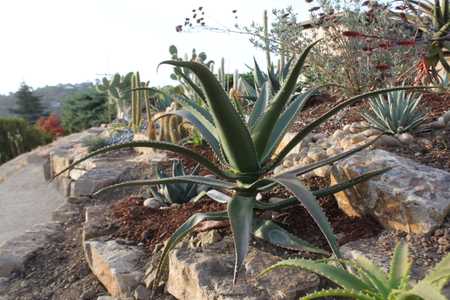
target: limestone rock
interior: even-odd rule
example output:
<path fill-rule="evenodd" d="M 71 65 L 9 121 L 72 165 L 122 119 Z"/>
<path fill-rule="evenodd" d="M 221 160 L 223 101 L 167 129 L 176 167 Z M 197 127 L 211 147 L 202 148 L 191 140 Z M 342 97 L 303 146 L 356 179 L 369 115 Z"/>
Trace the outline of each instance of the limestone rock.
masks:
<path fill-rule="evenodd" d="M 414 137 L 409 133 L 401 133 L 403 134 L 399 134 L 397 137 L 402 143 L 409 144 L 413 142 L 414 142 Z"/>
<path fill-rule="evenodd" d="M 108 242 L 90 240 L 84 242 L 84 246 L 85 256 L 89 266 L 93 273 L 113 297 L 130 297 L 135 288 L 140 284 L 143 275 L 142 267 L 140 261 L 144 256 L 144 253 L 136 247 L 122 245 L 114 241 L 106 241 Z"/>
<path fill-rule="evenodd" d="M 274 155 L 278 155 L 281 151 L 290 141 L 295 135 L 297 133 L 291 133 L 289 132 L 285 134 L 276 150 L 274 151 Z M 292 153 L 294 154 L 299 152 L 300 147 L 298 144 L 290 151 L 290 155 Z"/>
<path fill-rule="evenodd" d="M 162 203 L 158 200 L 155 198 L 149 198 L 145 200 L 144 199 L 143 205 L 144 207 L 148 207 L 154 209 L 159 209 L 162 205 Z"/>
<path fill-rule="evenodd" d="M 133 164 L 124 162 L 123 164 L 113 163 L 108 166 L 106 164 L 104 167 L 92 169 L 87 172 L 76 181 L 73 188 L 73 196 L 83 196 L 91 194 L 99 189 L 107 186 L 127 179 L 127 175 L 132 168 Z"/>
<path fill-rule="evenodd" d="M 396 138 L 392 136 L 386 135 L 382 135 L 375 143 L 375 145 L 391 147 L 396 147 L 401 145 L 400 141 Z"/>
<path fill-rule="evenodd" d="M 64 169 L 69 166 L 72 161 L 72 157 L 69 150 L 60 149 L 56 149 L 50 153 L 50 166 L 52 171 L 52 175 L 54 175 L 58 173 Z M 68 172 L 63 173 L 59 176 L 63 176 L 67 177 L 68 176 Z"/>
<path fill-rule="evenodd" d="M 450 123 L 450 110 L 448 111 L 442 115 L 442 117 L 445 123 L 448 124 Z"/>
<path fill-rule="evenodd" d="M 109 226 L 112 216 L 110 212 L 105 205 L 101 205 L 97 206 L 91 206 L 85 208 L 85 221 L 83 225 L 83 231 L 82 236 L 83 242 L 88 240 L 107 235 L 113 232 L 116 229 Z"/>
<path fill-rule="evenodd" d="M 339 207 L 350 216 L 371 215 L 387 228 L 420 234 L 428 233 L 434 228 L 442 223 L 445 217 L 450 212 L 450 173 L 437 169 L 419 164 L 414 161 L 396 155 L 386 151 L 377 149 L 372 151 L 363 151 L 336 163 L 336 167 L 331 170 L 331 183 L 335 184 L 373 170 L 383 168 L 387 166 L 394 166 L 392 170 L 357 186 L 335 194 Z"/>
<path fill-rule="evenodd" d="M 305 271 L 294 269 L 277 270 L 257 280 L 256 275 L 266 268 L 279 260 L 277 257 L 252 247 L 245 261 L 245 270 L 233 288 L 232 279 L 234 260 L 232 243 L 230 239 L 225 239 L 220 242 L 212 245 L 199 251 L 195 249 L 181 248 L 172 251 L 169 258 L 169 275 L 167 285 L 167 291 L 180 300 L 194 299 L 199 300 L 224 300 L 241 299 L 245 300 L 274 299 L 298 299 L 298 297 L 314 290 L 319 286 L 320 281 L 317 275 Z M 220 243 L 221 250 L 216 249 Z"/>
<path fill-rule="evenodd" d="M 77 180 L 86 173 L 86 170 L 80 169 L 75 168 L 75 169 L 70 170 L 69 173 L 69 177 L 73 180 Z"/>

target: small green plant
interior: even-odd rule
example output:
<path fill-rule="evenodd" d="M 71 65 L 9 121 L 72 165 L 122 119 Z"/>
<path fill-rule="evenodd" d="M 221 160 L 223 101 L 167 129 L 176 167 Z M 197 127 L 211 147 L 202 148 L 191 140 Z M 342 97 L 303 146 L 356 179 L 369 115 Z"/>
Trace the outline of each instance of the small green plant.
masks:
<path fill-rule="evenodd" d="M 87 147 L 89 153 L 93 152 L 100 149 L 110 145 L 111 144 L 111 140 L 109 138 L 99 137 L 86 137 L 86 138 L 82 140 L 82 145 L 85 147 Z"/>
<path fill-rule="evenodd" d="M 176 203 L 177 204 L 182 204 L 191 201 L 196 201 L 205 195 L 208 189 L 208 186 L 190 182 L 185 183 L 177 182 L 179 183 L 165 184 L 160 184 L 155 187 L 150 187 L 150 190 L 154 198 L 163 203 L 170 204 Z M 176 159 L 172 163 L 172 170 L 169 177 L 159 165 L 157 165 L 157 169 L 156 178 L 162 180 L 166 178 L 183 176 L 187 175 L 181 161 Z M 194 176 L 198 175 L 199 168 L 198 164 L 188 176 Z"/>
<path fill-rule="evenodd" d="M 271 266 L 260 274 L 260 276 L 279 268 L 301 268 L 318 274 L 328 279 L 341 288 L 318 291 L 301 298 L 303 300 L 333 297 L 342 297 L 360 300 L 443 300 L 447 299 L 442 293 L 442 289 L 450 280 L 450 254 L 448 254 L 420 281 L 413 286 L 409 283 L 412 263 L 409 258 L 409 251 L 406 243 L 400 242 L 396 247 L 391 262 L 388 275 L 371 261 L 363 256 L 359 256 L 352 260 L 338 260 L 332 259 L 315 261 L 303 259 L 294 259 L 284 260 Z M 341 263 L 346 264 L 347 268 L 342 267 Z"/>
<path fill-rule="evenodd" d="M 370 126 L 381 131 L 386 134 L 393 135 L 412 131 L 425 121 L 425 115 L 417 109 L 422 96 L 416 97 L 415 98 L 413 93 L 406 94 L 404 90 L 388 92 L 386 100 L 381 94 L 376 98 L 372 98 L 369 103 L 370 105 L 370 110 L 361 112 L 361 116 L 368 122 Z"/>
<path fill-rule="evenodd" d="M 157 279 L 167 265 L 169 252 L 203 220 L 229 220 L 235 247 L 235 258 L 234 279 L 235 281 L 249 249 L 249 242 L 252 234 L 279 246 L 291 249 L 300 249 L 323 253 L 323 249 L 318 249 L 303 241 L 271 221 L 258 219 L 255 211 L 278 210 L 301 203 L 312 217 L 327 240 L 330 248 L 336 257 L 340 257 L 339 247 L 330 224 L 315 197 L 333 194 L 389 170 L 381 169 L 360 176 L 346 182 L 312 192 L 296 177 L 349 156 L 369 146 L 370 142 L 364 145 L 306 166 L 297 166 L 273 176 L 272 172 L 294 148 L 299 143 L 315 129 L 345 107 L 367 98 L 395 90 L 411 89 L 419 87 L 397 87 L 379 90 L 356 96 L 340 103 L 300 130 L 279 152 L 275 153 L 290 126 L 315 90 L 311 90 L 293 98 L 293 93 L 309 52 L 318 41 L 307 47 L 293 64 L 289 74 L 278 92 L 274 95 L 264 92 L 260 93 L 248 118 L 242 115 L 235 107 L 215 75 L 205 66 L 199 63 L 173 60 L 161 63 L 191 70 L 201 82 L 201 87 L 192 83 L 194 89 L 201 91 L 199 95 L 205 105 L 201 106 L 185 97 L 174 98 L 183 108 L 171 113 L 189 122 L 196 127 L 210 146 L 220 165 L 198 153 L 188 148 L 173 143 L 154 141 L 144 141 L 119 144 L 96 151 L 73 163 L 62 172 L 95 155 L 129 147 L 146 147 L 174 152 L 180 155 L 186 156 L 200 164 L 217 178 L 190 175 L 165 178 L 125 182 L 100 189 L 94 196 L 106 190 L 134 185 L 145 185 L 152 186 L 160 184 L 185 183 L 203 184 L 215 189 L 228 191 L 231 195 L 225 211 L 201 213 L 194 214 L 181 226 L 177 229 L 165 245 L 158 268 Z M 257 200 L 257 193 L 269 191 L 276 186 L 283 186 L 294 196 L 274 204 Z"/>

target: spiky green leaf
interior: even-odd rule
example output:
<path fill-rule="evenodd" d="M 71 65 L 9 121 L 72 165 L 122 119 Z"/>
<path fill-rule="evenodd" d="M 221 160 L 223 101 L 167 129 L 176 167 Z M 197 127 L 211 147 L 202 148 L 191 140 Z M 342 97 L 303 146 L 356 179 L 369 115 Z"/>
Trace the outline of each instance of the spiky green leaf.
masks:
<path fill-rule="evenodd" d="M 255 201 L 255 197 L 245 197 L 238 194 L 234 194 L 228 203 L 227 207 L 229 219 L 233 236 L 235 251 L 235 262 L 233 282 L 236 282 L 239 271 L 248 252 L 250 239 L 250 235 L 252 231 L 253 218 Z"/>

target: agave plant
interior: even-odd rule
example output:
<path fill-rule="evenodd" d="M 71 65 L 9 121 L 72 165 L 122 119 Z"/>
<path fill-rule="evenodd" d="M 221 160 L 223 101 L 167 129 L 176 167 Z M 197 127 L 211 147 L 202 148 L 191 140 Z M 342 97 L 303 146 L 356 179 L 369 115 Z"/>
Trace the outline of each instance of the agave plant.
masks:
<path fill-rule="evenodd" d="M 201 81 L 203 87 L 195 86 L 196 90 L 201 90 L 202 99 L 206 104 L 204 108 L 184 97 L 174 98 L 184 108 L 171 113 L 182 117 L 196 127 L 211 147 L 219 162 L 220 166 L 188 148 L 167 142 L 149 141 L 134 142 L 105 148 L 95 152 L 73 163 L 69 168 L 97 154 L 128 147 L 150 147 L 155 149 L 172 151 L 196 161 L 218 178 L 210 178 L 199 176 L 185 176 L 125 182 L 99 190 L 97 194 L 109 189 L 132 185 L 145 185 L 170 184 L 179 182 L 203 184 L 215 189 L 230 192 L 232 198 L 228 202 L 226 211 L 195 214 L 176 230 L 164 247 L 161 260 L 158 267 L 158 274 L 166 267 L 169 251 L 201 222 L 205 220 L 229 220 L 235 245 L 235 258 L 234 281 L 248 251 L 251 234 L 269 241 L 279 246 L 294 249 L 306 249 L 310 251 L 323 252 L 294 236 L 273 222 L 255 219 L 255 211 L 281 209 L 301 203 L 312 217 L 324 235 L 334 255 L 340 257 L 339 249 L 330 224 L 315 198 L 335 193 L 386 171 L 386 169 L 378 170 L 328 188 L 312 192 L 295 177 L 344 158 L 363 149 L 371 143 L 306 166 L 295 167 L 272 177 L 272 172 L 299 142 L 316 128 L 342 109 L 365 98 L 395 90 L 409 89 L 406 87 L 397 87 L 375 91 L 354 97 L 342 102 L 303 128 L 275 155 L 275 151 L 279 146 L 290 125 L 315 90 L 311 90 L 292 99 L 292 95 L 308 54 L 317 41 L 307 47 L 296 60 L 280 90 L 273 97 L 270 91 L 270 84 L 266 84 L 259 96 L 247 121 L 235 108 L 227 94 L 211 71 L 203 65 L 195 62 L 175 61 L 165 61 L 161 63 L 191 70 Z M 275 186 L 282 186 L 292 193 L 293 197 L 274 204 L 263 202 L 256 199 L 258 193 L 271 190 Z"/>
<path fill-rule="evenodd" d="M 163 203 L 170 204 L 176 203 L 177 204 L 182 204 L 191 201 L 196 201 L 206 194 L 208 186 L 190 182 L 179 182 L 171 184 L 160 184 L 154 187 L 150 187 L 150 190 L 154 198 Z M 167 178 L 172 177 L 187 176 L 181 161 L 175 159 L 172 163 L 172 170 L 171 175 L 167 176 L 163 169 L 158 164 L 157 167 L 156 178 L 161 180 Z M 198 164 L 188 176 L 197 176 L 200 164 L 199 166 Z"/>
<path fill-rule="evenodd" d="M 412 131 L 425 121 L 425 115 L 417 109 L 422 96 L 415 98 L 412 93 L 406 94 L 405 90 L 387 92 L 387 99 L 384 99 L 383 94 L 370 100 L 370 111 L 361 112 L 361 116 L 370 124 L 370 126 L 387 134 L 394 135 Z"/>
<path fill-rule="evenodd" d="M 289 74 L 293 61 L 293 57 L 282 66 L 279 66 L 275 71 L 273 66 L 269 66 L 267 73 L 264 73 L 261 69 L 257 61 L 254 58 L 254 67 L 252 68 L 254 81 L 254 87 L 249 84 L 245 79 L 241 77 L 238 81 L 238 88 L 244 96 L 247 99 L 255 101 L 267 82 L 270 86 L 271 90 L 274 94 L 278 92 Z M 294 93 L 297 89 L 300 89 L 300 85 L 296 86 Z"/>
<path fill-rule="evenodd" d="M 320 298 L 337 297 L 342 297 L 360 300 L 435 300 L 444 300 L 448 299 L 442 293 L 442 289 L 450 280 L 450 254 L 444 257 L 423 279 L 412 287 L 409 282 L 412 263 L 409 259 L 409 251 L 406 243 L 400 242 L 396 247 L 391 261 L 389 273 L 387 274 L 379 267 L 362 255 L 358 256 L 353 260 L 338 260 L 347 266 L 347 269 L 336 263 L 336 260 L 332 259 L 320 260 L 316 261 L 301 259 L 291 259 L 282 261 L 273 265 L 261 273 L 260 276 L 279 268 L 301 268 L 318 274 L 328 279 L 341 288 L 318 291 L 301 298 L 301 300 L 307 300 Z"/>

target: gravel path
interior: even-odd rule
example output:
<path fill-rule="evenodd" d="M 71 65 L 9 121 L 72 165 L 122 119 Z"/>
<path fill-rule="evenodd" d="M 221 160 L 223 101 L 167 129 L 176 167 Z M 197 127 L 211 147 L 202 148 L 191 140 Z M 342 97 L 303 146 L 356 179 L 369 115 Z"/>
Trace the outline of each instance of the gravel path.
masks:
<path fill-rule="evenodd" d="M 0 244 L 21 234 L 36 224 L 43 223 L 50 221 L 52 212 L 59 206 L 65 202 L 62 193 L 58 192 L 54 184 L 50 184 L 45 181 L 43 170 L 44 158 L 32 152 L 20 156 L 0 166 Z"/>

